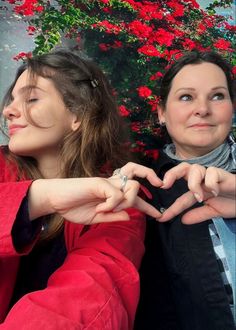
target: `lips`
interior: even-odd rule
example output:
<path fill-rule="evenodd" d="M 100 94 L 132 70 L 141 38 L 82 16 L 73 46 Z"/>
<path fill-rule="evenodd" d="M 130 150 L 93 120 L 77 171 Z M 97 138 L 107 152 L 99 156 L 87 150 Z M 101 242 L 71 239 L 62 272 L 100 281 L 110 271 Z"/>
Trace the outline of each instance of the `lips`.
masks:
<path fill-rule="evenodd" d="M 213 127 L 214 125 L 207 123 L 197 123 L 189 126 L 192 128 L 204 128 Z"/>
<path fill-rule="evenodd" d="M 10 136 L 17 132 L 18 131 L 26 127 L 26 125 L 11 124 L 13 125 L 9 125 L 8 131 Z"/>

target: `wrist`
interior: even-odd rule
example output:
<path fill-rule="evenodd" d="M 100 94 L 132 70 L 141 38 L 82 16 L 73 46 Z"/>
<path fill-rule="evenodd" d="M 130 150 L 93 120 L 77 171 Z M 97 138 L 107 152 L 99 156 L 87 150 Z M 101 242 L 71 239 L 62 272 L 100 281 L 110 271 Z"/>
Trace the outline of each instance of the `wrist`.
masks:
<path fill-rule="evenodd" d="M 29 216 L 30 220 L 34 220 L 40 217 L 53 213 L 53 210 L 51 206 L 48 190 L 48 180 L 46 179 L 38 179 L 34 181 L 33 181 L 29 189 L 28 198 L 28 202 Z"/>

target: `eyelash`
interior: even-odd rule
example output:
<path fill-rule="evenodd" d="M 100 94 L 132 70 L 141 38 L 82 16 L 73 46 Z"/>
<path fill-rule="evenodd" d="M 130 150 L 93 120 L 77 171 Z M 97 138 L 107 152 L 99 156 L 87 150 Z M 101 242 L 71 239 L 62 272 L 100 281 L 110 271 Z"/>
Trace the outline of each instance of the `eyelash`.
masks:
<path fill-rule="evenodd" d="M 220 97 L 219 96 L 221 97 L 216 99 L 219 100 L 220 99 L 221 100 L 225 98 L 224 94 L 219 92 L 219 93 L 214 94 L 212 98 L 213 100 L 216 96 Z"/>
<path fill-rule="evenodd" d="M 192 96 L 188 94 L 184 94 L 182 95 L 181 95 L 179 99 L 182 101 L 189 101 L 191 99 L 192 101 Z M 189 98 L 187 100 L 183 98 Z"/>
<path fill-rule="evenodd" d="M 181 100 L 179 101 L 186 101 L 184 102 L 192 100 L 194 98 L 189 94 L 184 94 L 182 95 L 181 95 L 179 99 Z M 214 98 L 217 97 L 217 100 L 221 100 L 225 98 L 224 94 L 220 92 L 215 94 L 211 97 L 212 100 L 216 99 Z"/>
<path fill-rule="evenodd" d="M 38 101 L 38 99 L 36 98 L 32 98 L 26 101 L 28 103 L 32 103 Z"/>

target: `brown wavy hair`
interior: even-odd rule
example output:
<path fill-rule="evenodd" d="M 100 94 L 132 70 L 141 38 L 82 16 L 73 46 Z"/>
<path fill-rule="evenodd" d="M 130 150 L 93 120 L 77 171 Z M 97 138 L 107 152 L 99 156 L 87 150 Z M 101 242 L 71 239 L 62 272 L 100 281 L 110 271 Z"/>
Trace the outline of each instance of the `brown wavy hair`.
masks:
<path fill-rule="evenodd" d="M 65 178 L 99 176 L 103 176 L 110 175 L 113 169 L 124 165 L 130 158 L 126 143 L 128 139 L 127 131 L 118 110 L 113 90 L 106 76 L 94 62 L 74 52 L 64 49 L 60 49 L 47 54 L 39 55 L 29 59 L 19 67 L 14 80 L 3 99 L 2 108 L 11 102 L 12 95 L 12 91 L 20 75 L 27 69 L 30 74 L 30 84 L 34 84 L 39 76 L 50 80 L 60 94 L 65 105 L 70 111 L 76 115 L 80 122 L 79 128 L 65 136 L 61 146 L 60 161 L 61 170 L 60 177 Z M 26 177 L 32 179 L 37 179 L 43 177 L 38 168 L 36 160 L 30 157 L 17 156 L 6 149 L 6 157 L 8 161 L 16 164 L 19 170 L 19 179 Z M 43 234 L 42 239 L 53 237 L 63 226 L 63 219 L 56 215 L 49 215 L 47 220 L 48 226 L 48 230 Z M 30 111 L 27 111 L 27 116 L 29 121 L 33 122 L 30 116 Z"/>

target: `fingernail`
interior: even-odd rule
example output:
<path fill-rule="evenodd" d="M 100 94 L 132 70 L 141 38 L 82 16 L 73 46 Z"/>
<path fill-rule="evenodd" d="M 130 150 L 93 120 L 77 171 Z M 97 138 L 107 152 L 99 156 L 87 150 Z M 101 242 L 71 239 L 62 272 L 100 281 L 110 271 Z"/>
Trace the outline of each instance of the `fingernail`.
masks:
<path fill-rule="evenodd" d="M 217 197 L 218 195 L 219 194 L 215 191 L 213 190 L 211 191 L 214 196 Z"/>
<path fill-rule="evenodd" d="M 163 178 L 161 187 L 165 186 L 166 182 L 166 179 L 164 179 Z"/>
<path fill-rule="evenodd" d="M 151 193 L 145 186 L 141 185 L 140 186 L 140 190 L 143 191 L 146 196 L 150 199 L 154 198 L 153 197 Z"/>
<path fill-rule="evenodd" d="M 202 199 L 198 193 L 194 193 L 194 195 L 197 201 L 200 203 L 203 201 Z"/>

